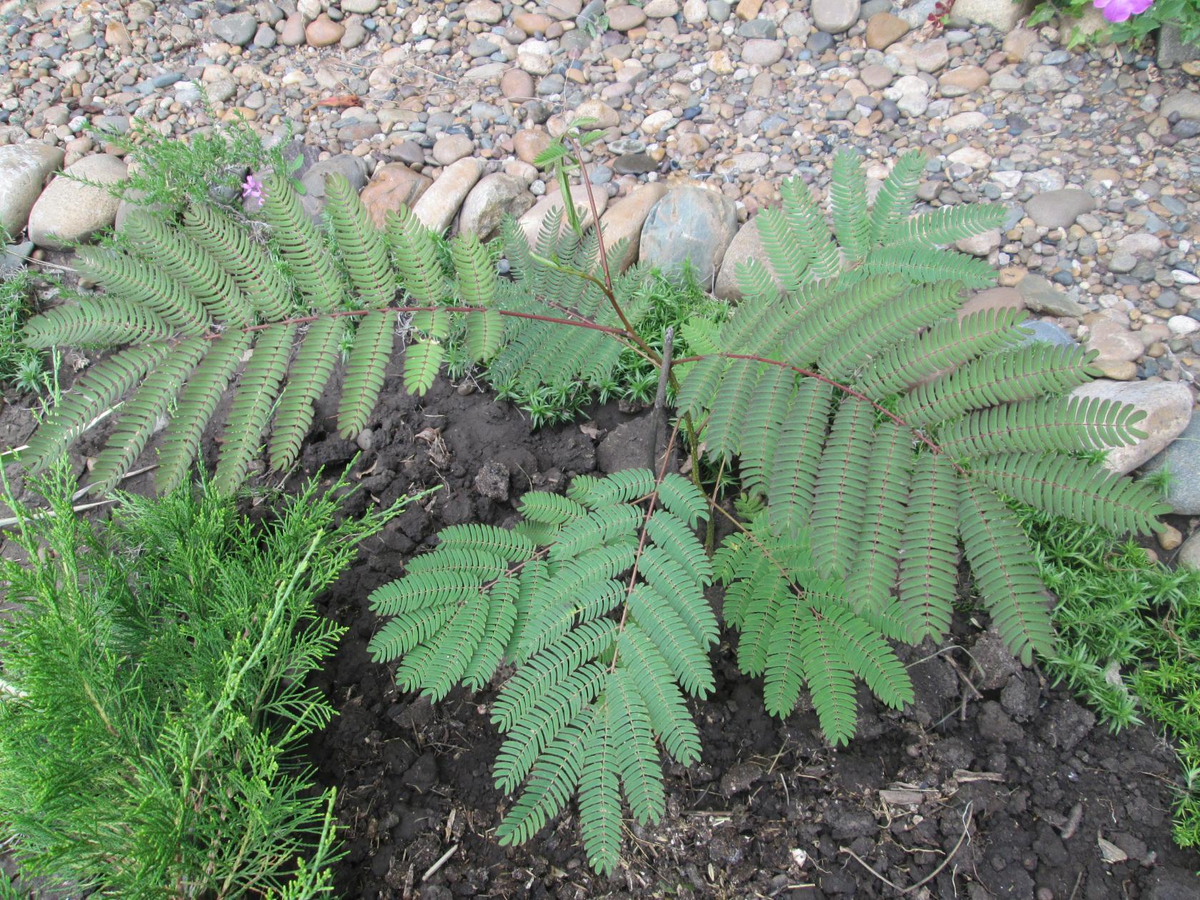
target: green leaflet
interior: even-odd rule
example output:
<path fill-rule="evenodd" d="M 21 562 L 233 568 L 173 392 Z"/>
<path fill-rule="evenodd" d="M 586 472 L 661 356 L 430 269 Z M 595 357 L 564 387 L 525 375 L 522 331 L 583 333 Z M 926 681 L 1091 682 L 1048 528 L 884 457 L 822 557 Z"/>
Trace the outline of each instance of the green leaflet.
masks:
<path fill-rule="evenodd" d="M 203 431 L 210 421 L 244 354 L 251 344 L 252 335 L 246 332 L 230 331 L 213 341 L 211 349 L 188 378 L 165 434 L 159 457 L 159 467 L 155 473 L 156 487 L 160 493 L 170 492 L 182 482 L 198 452 Z"/>
<path fill-rule="evenodd" d="M 362 316 L 347 363 L 338 416 L 339 433 L 345 438 L 352 438 L 364 428 L 384 386 L 386 369 L 392 358 L 397 318 L 397 313 L 391 309 Z"/>
<path fill-rule="evenodd" d="M 854 397 L 845 397 L 836 412 L 816 476 L 811 520 L 813 557 L 819 569 L 829 575 L 846 577 L 858 546 L 867 492 L 869 471 L 872 465 L 873 411 L 867 403 Z"/>
<path fill-rule="evenodd" d="M 259 450 L 274 402 L 278 396 L 286 371 L 296 325 L 289 323 L 273 325 L 258 334 L 253 353 L 242 374 L 236 398 L 231 406 L 224 428 L 227 439 L 219 458 L 214 484 L 221 493 L 231 493 L 241 484 L 251 463 Z"/>
<path fill-rule="evenodd" d="M 314 405 L 332 375 L 337 361 L 339 345 L 343 329 L 343 321 L 335 318 L 322 318 L 310 324 L 290 371 L 290 377 L 281 395 L 270 442 L 270 462 L 273 469 L 282 470 L 291 466 L 298 456 L 301 444 L 310 427 L 314 414 Z"/>
<path fill-rule="evenodd" d="M 1044 656 L 1053 653 L 1053 633 L 1050 617 L 1050 600 L 1039 578 L 1028 539 L 1014 518 L 990 489 L 960 480 L 959 528 L 966 554 L 971 563 L 977 586 L 992 616 L 993 623 L 1002 638 L 1026 665 L 1030 664 L 1035 650 Z"/>

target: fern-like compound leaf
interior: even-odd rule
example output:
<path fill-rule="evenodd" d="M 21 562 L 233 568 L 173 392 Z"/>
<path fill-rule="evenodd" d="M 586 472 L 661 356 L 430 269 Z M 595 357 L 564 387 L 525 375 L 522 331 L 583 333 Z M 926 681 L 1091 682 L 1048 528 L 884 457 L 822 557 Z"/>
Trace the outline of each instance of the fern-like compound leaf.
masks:
<path fill-rule="evenodd" d="M 998 310 L 990 309 L 970 314 L 961 321 L 954 319 L 939 323 L 923 334 L 900 342 L 884 352 L 858 382 L 858 387 L 871 397 L 880 399 L 947 369 L 953 369 L 977 357 L 994 352 L 1016 342 L 1022 336 L 1015 326 L 1021 312 L 1010 307 Z"/>
<path fill-rule="evenodd" d="M 833 387 L 808 377 L 801 381 L 781 429 L 767 493 L 770 500 L 769 515 L 777 531 L 786 535 L 796 535 L 809 521 L 813 506 L 814 494 L 833 398 Z"/>
<path fill-rule="evenodd" d="M 637 684 L 645 675 L 620 666 L 611 674 L 606 683 L 605 697 L 610 729 L 616 750 L 615 762 L 620 772 L 622 785 L 635 820 L 643 825 L 658 823 L 665 810 L 665 798 L 658 750 L 655 745 L 649 712 Z"/>
<path fill-rule="evenodd" d="M 277 471 L 286 469 L 294 463 L 315 414 L 315 405 L 333 373 L 338 358 L 343 326 L 341 318 L 325 317 L 310 324 L 290 370 L 288 381 L 281 395 L 272 430 L 270 445 L 270 466 Z"/>
<path fill-rule="evenodd" d="M 474 234 L 461 234 L 453 240 L 451 247 L 460 295 L 467 305 L 482 307 L 490 306 L 495 298 L 497 283 L 496 268 L 487 250 Z"/>
<path fill-rule="evenodd" d="M 240 226 L 213 206 L 196 204 L 185 209 L 183 220 L 183 231 L 202 247 L 232 276 L 248 302 L 268 321 L 276 321 L 286 317 L 292 305 L 292 291 L 283 275 L 271 259 L 263 244 L 251 238 L 249 230 Z"/>
<path fill-rule="evenodd" d="M 1056 346 L 1043 343 L 1036 343 L 1018 349 L 979 358 L 934 381 L 916 388 L 903 397 L 895 409 L 899 416 L 914 425 L 936 423 L 975 409 L 1034 398 L 1047 393 L 1063 393 L 1098 376 L 1101 371 L 1092 365 L 1097 351 L 1088 351 L 1078 346 Z"/>
<path fill-rule="evenodd" d="M 932 247 L 949 244 L 999 228 L 1004 222 L 1007 212 L 1002 204 L 976 203 L 942 207 L 907 219 L 897 224 L 889 233 L 889 240 L 897 244 Z"/>
<path fill-rule="evenodd" d="M 22 462 L 33 471 L 39 471 L 64 452 L 66 447 L 89 427 L 94 419 L 118 401 L 146 372 L 166 358 L 171 350 L 165 343 L 122 350 L 94 367 L 76 383 L 72 391 L 55 408 L 30 439 L 21 454 Z"/>
<path fill-rule="evenodd" d="M 862 679 L 877 697 L 891 707 L 898 709 L 914 701 L 913 689 L 906 669 L 887 642 L 864 620 L 842 605 L 819 600 L 817 606 L 825 629 L 831 634 L 836 633 L 840 644 L 842 657 L 855 675 Z"/>
<path fill-rule="evenodd" d="M 807 278 L 817 280 L 832 278 L 841 272 L 840 254 L 810 188 L 801 178 L 789 178 L 781 185 L 782 213 L 809 261 Z"/>
<path fill-rule="evenodd" d="M 870 405 L 856 397 L 847 396 L 842 401 L 834 418 L 817 473 L 813 499 L 812 526 L 813 557 L 819 569 L 826 574 L 844 577 L 849 571 L 857 550 L 867 494 L 869 471 L 875 462 L 872 458 L 873 427 L 874 411 Z"/>
<path fill-rule="evenodd" d="M 450 296 L 450 288 L 441 269 L 434 235 L 406 207 L 397 212 L 389 211 L 386 217 L 386 231 L 401 287 L 414 305 L 426 305 L 435 306 L 444 302 Z"/>
<path fill-rule="evenodd" d="M 927 161 L 925 155 L 918 150 L 912 150 L 899 157 L 877 194 L 871 212 L 871 240 L 877 244 L 884 242 L 907 217 L 911 211 Z"/>
<path fill-rule="evenodd" d="M 1133 405 L 1099 398 L 1052 397 L 1044 399 L 993 406 L 956 420 L 939 429 L 938 442 L 946 453 L 956 457 L 973 457 L 1009 451 L 1029 453 L 1050 452 L 1068 452 L 1083 453 L 1130 445 L 1146 436 L 1137 426 L 1147 414 Z"/>
<path fill-rule="evenodd" d="M 504 327 L 503 317 L 498 311 L 490 309 L 468 315 L 466 321 L 466 343 L 468 353 L 473 360 L 485 363 L 492 359 L 500 349 L 503 343 Z"/>
<path fill-rule="evenodd" d="M 832 297 L 795 321 L 788 337 L 780 349 L 780 357 L 793 365 L 807 367 L 819 359 L 826 346 L 852 327 L 859 319 L 893 300 L 904 288 L 903 280 L 897 275 L 863 280 Z"/>
<path fill-rule="evenodd" d="M 959 528 L 965 551 L 975 577 L 975 582 L 991 614 L 996 629 L 1013 653 L 1027 665 L 1031 664 L 1034 651 L 1046 657 L 1053 653 L 1053 631 L 1050 614 L 1050 602 L 1039 576 L 1029 541 L 1016 520 L 990 488 L 976 484 L 970 479 L 960 479 Z"/>
<path fill-rule="evenodd" d="M 38 349 L 54 346 L 95 347 L 103 348 L 124 344 L 141 344 L 169 340 L 176 332 L 172 325 L 146 306 L 118 297 L 98 297 L 56 307 L 31 318 L 25 323 L 22 336 L 25 344 Z"/>
<path fill-rule="evenodd" d="M 810 606 L 794 597 L 787 597 L 779 604 L 768 630 L 768 645 L 763 655 L 765 668 L 764 683 L 764 702 L 768 714 L 783 718 L 790 714 L 795 707 L 804 684 L 804 652 L 803 635 L 816 627 L 816 619 Z"/>
<path fill-rule="evenodd" d="M 835 154 L 832 167 L 830 190 L 830 201 L 835 235 L 848 263 L 852 264 L 863 258 L 871 247 L 871 223 L 867 207 L 866 176 L 859 155 L 852 151 L 844 150 Z"/>
<path fill-rule="evenodd" d="M 707 648 L 696 640 L 679 614 L 657 591 L 647 585 L 638 585 L 629 593 L 628 608 L 633 618 L 652 640 L 670 667 L 683 689 L 694 696 L 705 697 L 716 688 L 707 659 Z"/>
<path fill-rule="evenodd" d="M 621 808 L 618 775 L 617 750 L 607 710 L 602 708 L 597 710 L 584 752 L 579 791 L 580 831 L 591 867 L 605 876 L 611 874 L 618 866 L 621 835 Z"/>
<path fill-rule="evenodd" d="M 279 323 L 259 332 L 253 353 L 242 374 L 237 394 L 231 406 L 224 428 L 225 442 L 221 448 L 213 486 L 220 492 L 231 493 L 243 482 L 250 465 L 258 454 L 272 410 L 286 372 L 296 326 L 290 323 Z"/>
<path fill-rule="evenodd" d="M 948 633 L 957 589 L 959 551 L 957 541 L 959 503 L 956 472 L 944 455 L 921 451 L 914 465 L 900 547 L 899 601 L 901 608 L 900 615 L 913 642 L 929 637 L 936 641 Z"/>
<path fill-rule="evenodd" d="M 1148 485 L 1115 475 L 1102 465 L 1068 457 L 1010 453 L 985 457 L 972 466 L 971 476 L 1007 496 L 1054 515 L 1097 526 L 1118 534 L 1151 534 L 1164 528 L 1156 518 L 1169 512 L 1170 506 L 1162 502 L 1159 493 Z"/>
<path fill-rule="evenodd" d="M 749 403 L 763 368 L 762 364 L 751 360 L 735 359 L 730 362 L 720 386 L 710 404 L 710 417 L 706 432 L 706 442 L 710 458 L 714 460 L 727 459 L 738 453 L 742 439 L 741 422 L 742 414 Z"/>
<path fill-rule="evenodd" d="M 740 423 L 740 472 L 743 489 L 748 493 L 765 493 L 768 486 L 784 421 L 793 396 L 795 377 L 793 372 L 782 367 L 767 366 L 759 379 Z"/>
<path fill-rule="evenodd" d="M 382 234 L 377 230 L 357 192 L 343 174 L 335 174 L 327 177 L 325 211 L 344 266 L 356 295 L 355 307 L 373 309 L 385 306 L 394 299 L 396 292 L 396 279 L 389 261 L 387 244 Z"/>
<path fill-rule="evenodd" d="M 809 265 L 809 259 L 783 213 L 780 209 L 770 208 L 761 212 L 755 219 L 761 244 L 780 288 L 786 293 L 795 293 L 802 288 Z M 770 291 L 773 286 L 768 273 L 758 265 L 746 270 L 743 276 L 751 290 L 746 296 L 765 299 L 770 297 Z"/>
<path fill-rule="evenodd" d="M 519 506 L 522 515 L 529 520 L 555 526 L 562 525 L 588 515 L 588 507 L 570 497 L 542 492 L 528 492 L 521 498 Z"/>
<path fill-rule="evenodd" d="M 646 533 L 655 546 L 666 554 L 687 573 L 688 577 L 701 586 L 710 584 L 714 576 L 712 563 L 697 541 L 691 525 L 669 511 L 656 510 L 645 523 Z"/>
<path fill-rule="evenodd" d="M 250 325 L 254 317 L 253 308 L 245 299 L 233 278 L 207 250 L 149 213 L 139 210 L 130 214 L 125 223 L 125 230 L 138 249 L 149 262 L 183 282 L 217 320 L 237 326 Z"/>
<path fill-rule="evenodd" d="M 609 651 L 618 637 L 617 624 L 610 619 L 602 619 L 586 623 L 570 631 L 559 640 L 532 658 L 506 683 L 491 710 L 491 720 L 502 731 L 508 731 L 519 721 L 557 685 L 563 682 L 585 664 L 594 660 Z"/>
<path fill-rule="evenodd" d="M 91 488 L 101 493 L 106 493 L 114 488 L 138 458 L 188 376 L 209 349 L 209 342 L 203 338 L 190 338 L 180 342 L 166 358 L 157 363 L 131 398 L 123 406 L 118 426 L 114 430 L 104 449 L 98 456 L 91 472 Z"/>
<path fill-rule="evenodd" d="M 497 556 L 510 563 L 522 562 L 533 556 L 536 551 L 535 544 L 522 535 L 506 529 L 474 524 L 451 525 L 440 531 L 438 548 L 448 550 L 474 550 Z"/>
<path fill-rule="evenodd" d="M 962 302 L 960 285 L 951 282 L 922 286 L 907 292 L 894 301 L 865 316 L 824 348 L 820 360 L 820 371 L 832 379 L 846 381 L 875 356 L 903 339 L 916 334 L 921 328 L 937 322 L 956 309 Z M 878 365 L 866 369 L 868 374 L 874 374 Z"/>
<path fill-rule="evenodd" d="M 76 252 L 75 267 L 78 272 L 105 286 L 108 295 L 150 310 L 186 335 L 202 335 L 211 323 L 210 315 L 198 298 L 170 274 L 127 253 L 92 247 L 82 247 Z"/>
<path fill-rule="evenodd" d="M 667 601 L 686 625 L 691 635 L 700 646 L 705 647 L 718 642 L 718 627 L 715 616 L 703 593 L 702 585 L 665 550 L 653 545 L 645 549 L 639 559 L 639 573 L 656 592 Z"/>
<path fill-rule="evenodd" d="M 407 392 L 419 395 L 426 393 L 432 386 L 437 375 L 445 352 L 444 344 L 436 340 L 422 340 L 410 344 L 405 352 L 403 370 L 404 387 Z"/>
<path fill-rule="evenodd" d="M 175 413 L 168 425 L 159 456 L 159 467 L 156 472 L 156 487 L 159 493 L 169 493 L 182 482 L 198 454 L 203 433 L 214 413 L 222 395 L 227 388 L 251 343 L 252 334 L 240 331 L 228 331 L 213 341 L 211 349 L 189 377 L 186 386 L 179 397 Z"/>
<path fill-rule="evenodd" d="M 338 429 L 343 438 L 351 438 L 363 430 L 384 386 L 387 367 L 392 358 L 397 318 L 397 312 L 389 309 L 370 313 L 361 318 L 347 363 L 338 414 Z"/>
<path fill-rule="evenodd" d="M 968 289 L 986 288 L 995 282 L 995 273 L 986 260 L 953 251 L 932 249 L 918 244 L 893 244 L 871 251 L 858 270 L 865 275 L 874 277 L 896 275 L 903 277 L 912 284 L 930 284 L 942 282 L 958 282 Z"/>
<path fill-rule="evenodd" d="M 856 728 L 857 710 L 853 670 L 846 658 L 847 648 L 840 631 L 829 616 L 814 616 L 809 626 L 800 632 L 801 653 L 803 660 L 805 677 L 822 730 L 828 740 L 836 746 L 848 743 Z"/>
<path fill-rule="evenodd" d="M 910 477 L 915 458 L 912 435 L 906 430 L 889 421 L 878 426 L 869 454 L 869 464 L 860 537 L 846 580 L 846 594 L 851 598 L 856 610 L 882 611 L 888 606 L 895 587 L 901 544 L 905 531 L 906 503 L 909 497 Z"/>
<path fill-rule="evenodd" d="M 688 711 L 685 699 L 675 681 L 669 665 L 650 639 L 636 622 L 628 621 L 618 637 L 618 652 L 625 668 L 637 674 L 636 686 L 646 705 L 653 731 L 671 756 L 682 765 L 689 766 L 699 761 L 701 752 L 699 733 Z"/>
<path fill-rule="evenodd" d="M 609 675 L 605 667 L 596 663 L 588 663 L 549 690 L 510 730 L 498 753 L 493 768 L 493 774 L 497 787 L 507 792 L 514 790 L 527 775 L 535 760 L 554 737 L 600 694 Z"/>
<path fill-rule="evenodd" d="M 532 769 L 523 791 L 496 829 L 497 840 L 503 846 L 522 844 L 532 838 L 549 820 L 563 809 L 580 784 L 586 747 L 591 739 L 591 725 L 596 715 L 595 707 L 589 707 L 577 719 L 560 731 L 553 741 L 545 748 Z"/>
<path fill-rule="evenodd" d="M 691 481 L 675 473 L 666 473 L 657 486 L 657 499 L 661 506 L 685 521 L 689 528 L 695 528 L 697 524 L 708 520 L 708 502 Z"/>
<path fill-rule="evenodd" d="M 304 212 L 289 178 L 279 173 L 267 177 L 261 214 L 270 228 L 283 258 L 289 266 L 291 275 L 305 300 L 313 308 L 320 311 L 329 311 L 341 306 L 346 295 L 346 286 L 338 272 L 332 255 L 321 240 L 315 226 Z"/>

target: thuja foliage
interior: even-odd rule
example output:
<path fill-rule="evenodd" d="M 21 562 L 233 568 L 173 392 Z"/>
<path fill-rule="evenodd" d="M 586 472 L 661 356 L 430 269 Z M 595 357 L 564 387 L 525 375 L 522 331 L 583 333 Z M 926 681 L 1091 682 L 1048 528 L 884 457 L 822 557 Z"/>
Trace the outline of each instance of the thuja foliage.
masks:
<path fill-rule="evenodd" d="M 693 529 L 708 515 L 705 497 L 679 474 L 660 478 L 645 469 L 624 471 L 602 479 L 580 476 L 565 494 L 527 493 L 519 504 L 524 520 L 512 530 L 468 524 L 443 529 L 437 549 L 410 562 L 405 577 L 372 593 L 371 608 L 388 619 L 369 645 L 376 660 L 401 660 L 396 676 L 400 686 L 440 700 L 458 682 L 477 690 L 487 684 L 502 660 L 518 666 L 492 708 L 492 719 L 507 735 L 494 764 L 495 784 L 504 791 L 523 790 L 498 827 L 496 836 L 504 845 L 525 842 L 577 794 L 582 837 L 593 867 L 610 873 L 619 862 L 623 794 L 636 821 L 658 823 L 666 807 L 658 745 L 685 766 L 700 760 L 700 741 L 684 696 L 706 697 L 715 687 L 707 652 L 718 636 L 717 621 L 702 591 L 712 578 L 712 566 Z"/>
<path fill-rule="evenodd" d="M 744 299 L 723 323 L 682 327 L 693 354 L 665 373 L 696 473 L 703 453 L 763 507 L 722 548 L 718 573 L 729 595 L 726 622 L 740 633 L 738 665 L 763 678 L 770 712 L 786 716 L 807 684 L 827 738 L 841 744 L 854 734 L 856 678 L 894 707 L 910 701 L 912 688 L 887 641 L 940 640 L 948 631 L 963 556 L 997 631 L 1024 661 L 1055 652 L 1051 615 L 1030 542 L 1007 505 L 1010 501 L 1114 531 L 1148 533 L 1166 508 L 1152 489 L 1109 474 L 1096 459 L 1107 449 L 1138 440 L 1143 412 L 1122 403 L 1073 397 L 1070 391 L 1100 374 L 1084 349 L 1029 343 L 1012 310 L 963 311 L 968 291 L 992 283 L 991 267 L 946 246 L 999 226 L 1005 213 L 994 205 L 948 207 L 911 215 L 926 158 L 916 151 L 900 158 L 870 205 L 864 169 L 854 153 L 834 157 L 829 201 L 832 224 L 804 182 L 785 182 L 782 205 L 756 219 L 765 257 L 738 267 Z M 275 468 L 291 465 L 313 418 L 313 404 L 334 375 L 345 321 L 359 320 L 347 361 L 337 425 L 348 436 L 364 426 L 383 386 L 397 327 L 408 336 L 402 367 L 405 389 L 426 391 L 457 341 L 499 381 L 525 393 L 563 382 L 604 383 L 627 351 L 660 368 L 644 271 L 613 272 L 607 260 L 621 251 L 551 215 L 532 247 L 510 219 L 501 242 L 514 277 L 499 279 L 490 251 L 468 236 L 451 241 L 447 268 L 438 240 L 405 211 L 376 231 L 349 185 L 336 177 L 328 182 L 328 246 L 280 179 L 268 183 L 263 216 L 286 272 L 244 230 L 203 206 L 189 209 L 180 228 L 133 218 L 140 250 L 119 256 L 85 254 L 84 265 L 109 291 L 103 297 L 51 311 L 29 325 L 33 342 L 130 344 L 96 368 L 32 439 L 24 457 L 36 466 L 62 449 L 98 414 L 138 385 L 93 476 L 107 487 L 142 451 L 159 417 L 175 407 L 160 454 L 159 483 L 170 488 L 184 476 L 221 394 L 242 368 L 218 461 L 216 486 L 228 491 L 240 483 L 264 440 Z M 498 778 L 507 790 L 532 777 L 500 836 L 523 841 L 578 790 L 585 846 L 598 869 L 616 865 L 617 782 L 638 819 L 653 820 L 662 808 L 642 737 L 654 734 L 677 759 L 695 758 L 679 720 L 653 711 L 643 688 L 678 711 L 673 687 L 700 695 L 708 689 L 698 673 L 711 632 L 692 621 L 693 647 L 673 623 L 647 624 L 707 580 L 694 544 L 675 534 L 681 571 L 652 581 L 646 555 L 664 540 L 653 533 L 651 504 L 686 520 L 665 486 L 643 474 L 638 493 L 591 493 L 591 482 L 556 514 L 525 510 L 530 523 L 510 537 L 450 531 L 446 548 L 419 560 L 392 606 L 377 596 L 379 612 L 395 617 L 373 645 L 379 658 L 401 658 L 400 683 L 440 696 L 458 681 L 481 687 L 503 657 L 528 667 L 548 653 L 571 681 L 543 709 L 518 704 L 500 723 L 518 743 Z M 625 593 L 553 587 L 521 595 L 542 565 L 555 582 L 583 571 L 615 584 L 628 571 Z M 535 598 L 571 598 L 533 644 L 512 640 Z M 577 556 L 631 532 L 642 534 L 632 558 L 622 549 L 581 566 Z M 661 659 L 627 649 L 608 659 L 613 640 L 633 645 L 641 631 Z M 578 649 L 579 630 L 606 632 L 615 621 L 615 636 Z M 549 160 L 562 164 L 569 137 Z"/>
<path fill-rule="evenodd" d="M 318 792 L 299 756 L 307 736 L 327 723 L 333 711 L 319 691 L 305 687 L 306 674 L 323 666 L 343 630 L 315 613 L 312 598 L 348 564 L 359 541 L 381 524 L 382 515 L 335 526 L 336 498 L 311 486 L 286 503 L 272 522 L 255 528 L 213 489 L 181 489 L 159 501 L 122 497 L 110 522 L 92 525 L 72 513 L 67 477 L 58 468 L 48 489 L 51 515 L 20 508 L 16 539 L 28 559 L 4 563 L 7 601 L 16 607 L 0 629 L 0 825 L 24 876 L 43 876 L 56 891 L 118 898 L 245 897 L 309 898 L 329 895 L 328 862 L 337 857 L 332 822 L 333 791 Z"/>

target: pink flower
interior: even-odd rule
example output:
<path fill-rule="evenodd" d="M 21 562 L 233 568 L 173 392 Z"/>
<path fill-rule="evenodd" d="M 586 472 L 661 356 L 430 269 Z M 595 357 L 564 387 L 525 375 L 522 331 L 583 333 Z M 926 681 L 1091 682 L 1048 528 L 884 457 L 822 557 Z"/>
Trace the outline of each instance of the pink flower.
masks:
<path fill-rule="evenodd" d="M 262 205 L 263 199 L 263 184 L 252 175 L 248 175 L 242 185 L 242 189 L 243 199 L 256 201 L 255 208 Z"/>
<path fill-rule="evenodd" d="M 1117 23 L 1126 21 L 1133 15 L 1143 13 L 1153 4 L 1153 0 L 1093 0 L 1093 5 L 1098 9 L 1102 10 L 1105 18 L 1111 22 Z"/>

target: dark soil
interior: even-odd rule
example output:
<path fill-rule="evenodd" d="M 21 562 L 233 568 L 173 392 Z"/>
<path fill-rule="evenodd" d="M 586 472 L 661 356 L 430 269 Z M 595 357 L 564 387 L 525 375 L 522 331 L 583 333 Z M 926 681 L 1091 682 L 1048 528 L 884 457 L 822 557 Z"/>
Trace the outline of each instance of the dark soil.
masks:
<path fill-rule="evenodd" d="M 431 545 L 441 526 L 470 521 L 502 525 L 515 518 L 515 502 L 525 490 L 561 490 L 573 475 L 648 463 L 648 418 L 608 408 L 596 410 L 597 438 L 576 425 L 530 433 L 525 415 L 485 394 L 439 382 L 425 398 L 406 397 L 392 377 L 369 430 L 354 441 L 314 433 L 287 489 L 322 467 L 333 477 L 353 462 L 352 479 L 362 486 L 345 511 L 351 516 L 420 488 L 442 486 L 420 506 L 414 504 L 365 545 L 361 560 L 326 596 L 324 611 L 349 629 L 320 683 L 341 713 L 311 747 L 319 783 L 339 788 L 337 809 L 348 851 L 336 869 L 337 896 L 346 898 L 589 897 L 865 897 L 987 898 L 1191 900 L 1200 896 L 1199 859 L 1171 841 L 1171 799 L 1180 774 L 1170 746 L 1143 727 L 1114 735 L 1038 670 L 1024 669 L 1004 650 L 978 613 L 961 614 L 950 646 L 901 650 L 910 667 L 918 702 L 902 712 L 887 710 L 861 691 L 858 735 L 848 748 L 833 749 L 822 739 L 812 708 L 803 708 L 782 722 L 765 715 L 760 684 L 737 673 L 729 634 L 714 654 L 717 690 L 710 700 L 693 705 L 705 749 L 701 766 L 667 768 L 668 813 L 662 824 L 644 829 L 628 822 L 624 866 L 610 878 L 593 875 L 580 848 L 573 814 L 561 816 L 523 848 L 499 848 L 490 835 L 510 800 L 494 788 L 489 769 L 501 741 L 487 713 L 505 671 L 479 696 L 457 691 L 437 706 L 396 689 L 388 667 L 371 662 L 365 647 L 378 623 L 366 606 L 370 590 L 401 575 L 406 559 Z M 12 395 L 0 420 L 0 444 L 16 447 L 31 431 L 31 415 Z M 103 445 L 107 421 L 82 440 L 71 456 L 78 470 Z M 127 480 L 126 489 L 148 491 L 151 474 Z M 318 422 L 331 422 L 335 403 L 329 396 Z M 211 464 L 216 447 L 208 440 L 204 453 Z"/>
<path fill-rule="evenodd" d="M 858 738 L 838 751 L 823 740 L 810 707 L 781 722 L 765 715 L 758 682 L 738 674 L 728 636 L 714 655 L 718 690 L 711 699 L 694 705 L 704 744 L 703 764 L 691 770 L 668 767 L 668 816 L 657 828 L 628 825 L 625 867 L 608 879 L 589 871 L 571 815 L 561 817 L 523 848 L 501 849 L 490 836 L 509 800 L 493 786 L 489 768 L 501 741 L 487 714 L 504 672 L 479 696 L 457 691 L 438 706 L 396 689 L 387 667 L 371 662 L 365 647 L 378 623 L 365 603 L 370 590 L 401 575 L 406 558 L 430 545 L 441 526 L 473 520 L 502 526 L 514 518 L 514 502 L 528 489 L 557 489 L 573 475 L 647 463 L 649 419 L 604 408 L 596 411 L 597 440 L 575 425 L 531 434 L 523 414 L 489 396 L 440 384 L 422 401 L 393 392 L 381 404 L 367 452 L 355 467 L 368 472 L 359 502 L 389 502 L 414 487 L 444 486 L 424 508 L 413 506 L 367 544 L 364 563 L 346 574 L 327 598 L 326 612 L 350 629 L 323 681 L 342 714 L 312 746 L 320 783 L 336 786 L 349 851 L 337 870 L 337 887 L 346 898 L 553 897 L 893 897 L 914 884 L 917 898 L 1183 899 L 1200 897 L 1199 860 L 1171 841 L 1171 797 L 1179 773 L 1171 748 L 1145 728 L 1113 735 L 1063 689 L 1052 688 L 1040 672 L 1022 668 L 973 614 L 960 617 L 952 647 L 907 649 L 918 702 L 901 713 L 888 710 L 861 691 Z M 359 447 L 328 435 L 305 450 L 304 468 L 343 465 Z M 451 856 L 428 879 L 422 875 L 453 848 Z"/>

